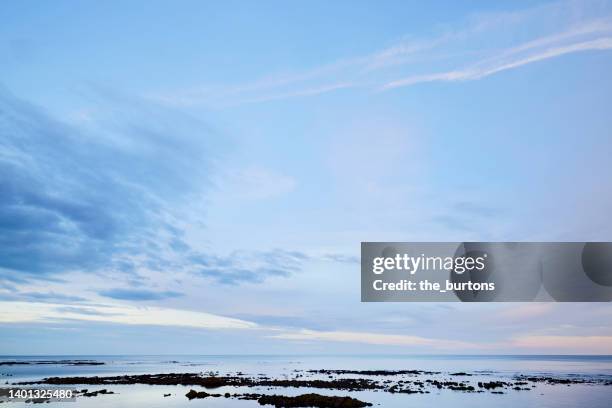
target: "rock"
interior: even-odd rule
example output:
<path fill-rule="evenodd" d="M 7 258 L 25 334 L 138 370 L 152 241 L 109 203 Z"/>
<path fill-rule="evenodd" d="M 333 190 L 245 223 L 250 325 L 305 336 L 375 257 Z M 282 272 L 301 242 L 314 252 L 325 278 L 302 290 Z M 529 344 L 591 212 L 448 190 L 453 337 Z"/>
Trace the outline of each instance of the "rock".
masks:
<path fill-rule="evenodd" d="M 311 373 L 328 374 L 351 374 L 371 376 L 385 376 L 408 375 L 419 375 L 428 374 L 426 375 L 440 374 L 440 372 L 425 371 L 419 370 L 327 370 L 323 369 L 321 370 L 308 370 L 307 372 Z"/>
<path fill-rule="evenodd" d="M 257 399 L 257 402 L 261 405 L 273 405 L 278 408 L 285 407 L 306 407 L 329 408 L 358 408 L 372 406 L 371 403 L 361 401 L 357 399 L 346 396 L 345 397 L 333 396 L 326 396 L 313 393 L 296 396 L 264 395 Z"/>
<path fill-rule="evenodd" d="M 20 383 L 24 385 L 42 384 L 63 385 L 85 384 L 90 385 L 131 384 L 199 386 L 206 388 L 218 388 L 224 386 L 267 387 L 301 387 L 355 391 L 381 389 L 386 387 L 374 381 L 367 379 L 342 379 L 328 380 L 312 379 L 308 380 L 274 379 L 247 377 L 215 376 L 208 376 L 204 377 L 195 373 L 189 373 L 179 374 L 171 373 L 166 374 L 129 375 L 104 377 L 51 377 L 38 381 Z"/>
<path fill-rule="evenodd" d="M 106 394 L 114 394 L 114 392 L 112 391 L 108 391 L 107 389 L 103 389 L 101 390 L 89 392 L 86 389 L 82 394 L 83 397 L 95 397 L 101 394 L 105 395 Z"/>
<path fill-rule="evenodd" d="M 210 394 L 204 391 L 199 392 L 192 389 L 185 395 L 189 400 L 196 399 L 201 399 L 211 397 L 219 397 L 222 395 L 218 394 Z"/>

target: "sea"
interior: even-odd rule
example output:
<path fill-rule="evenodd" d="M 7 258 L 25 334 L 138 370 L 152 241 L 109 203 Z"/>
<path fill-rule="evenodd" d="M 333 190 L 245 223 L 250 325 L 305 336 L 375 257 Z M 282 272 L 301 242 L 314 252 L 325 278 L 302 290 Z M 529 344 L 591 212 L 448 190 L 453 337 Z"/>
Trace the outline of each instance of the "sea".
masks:
<path fill-rule="evenodd" d="M 46 377 L 79 376 L 112 376 L 130 374 L 193 373 L 228 375 L 267 376 L 273 378 L 293 378 L 296 373 L 325 369 L 334 370 L 422 370 L 440 373 L 418 378 L 448 379 L 451 373 L 464 372 L 471 375 L 461 379 L 471 384 L 481 381 L 511 381 L 519 375 L 593 379 L 599 381 L 612 381 L 612 356 L 504 355 L 246 355 L 110 355 L 38 356 L 0 356 L 0 362 L 16 361 L 33 363 L 45 360 L 51 364 L 0 365 L 0 387 L 11 387 L 20 382 L 36 381 Z M 352 397 L 370 403 L 375 407 L 454 408 L 465 407 L 510 408 L 525 407 L 544 408 L 612 408 L 612 386 L 599 384 L 551 385 L 539 382 L 536 387 L 528 391 L 509 390 L 503 394 L 479 393 L 435 389 L 427 394 L 401 394 L 378 391 L 351 391 L 305 388 L 251 387 L 223 387 L 207 391 L 211 393 L 256 393 L 286 395 L 290 396 L 308 393 Z M 93 391 L 105 388 L 115 393 L 93 397 L 79 397 L 71 401 L 52 401 L 44 406 L 69 407 L 143 407 L 151 408 L 194 407 L 259 407 L 258 401 L 221 398 L 212 398 L 188 400 L 185 395 L 191 388 L 202 392 L 202 387 L 186 386 L 130 385 L 115 385 L 93 386 L 75 386 Z M 66 360 L 90 360 L 105 363 L 101 365 L 69 365 Z M 6 400 L 6 407 L 32 406 L 31 402 Z M 340 377 L 362 378 L 371 377 L 345 374 Z M 390 375 L 389 380 L 398 380 Z M 386 377 L 376 377 L 377 381 Z"/>

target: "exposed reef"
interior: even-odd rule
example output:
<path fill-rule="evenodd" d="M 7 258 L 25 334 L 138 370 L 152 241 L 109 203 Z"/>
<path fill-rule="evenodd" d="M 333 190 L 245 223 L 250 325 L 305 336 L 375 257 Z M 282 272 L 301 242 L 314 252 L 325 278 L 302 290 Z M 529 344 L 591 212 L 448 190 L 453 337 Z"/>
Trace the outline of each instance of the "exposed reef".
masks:
<path fill-rule="evenodd" d="M 295 396 L 273 395 L 246 393 L 248 394 L 233 394 L 225 393 L 223 397 L 245 400 L 255 400 L 261 405 L 273 405 L 278 408 L 285 407 L 305 407 L 328 408 L 359 408 L 371 406 L 373 404 L 346 396 L 329 396 L 312 393 Z M 223 396 L 220 394 L 213 394 L 203 391 L 196 391 L 192 389 L 185 396 L 190 400 L 195 399 L 218 398 Z"/>

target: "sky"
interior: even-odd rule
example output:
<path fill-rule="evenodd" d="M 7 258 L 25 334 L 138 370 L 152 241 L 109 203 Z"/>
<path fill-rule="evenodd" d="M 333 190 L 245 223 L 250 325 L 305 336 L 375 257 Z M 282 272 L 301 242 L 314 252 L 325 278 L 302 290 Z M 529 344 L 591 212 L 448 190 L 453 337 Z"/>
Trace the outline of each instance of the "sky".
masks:
<path fill-rule="evenodd" d="M 612 308 L 606 303 L 360 303 L 359 252 L 361 241 L 610 241 L 612 196 L 612 1 L 334 1 L 265 1 L 1 2 L 0 11 L 0 354 L 263 354 L 380 353 L 407 354 L 612 354 Z"/>

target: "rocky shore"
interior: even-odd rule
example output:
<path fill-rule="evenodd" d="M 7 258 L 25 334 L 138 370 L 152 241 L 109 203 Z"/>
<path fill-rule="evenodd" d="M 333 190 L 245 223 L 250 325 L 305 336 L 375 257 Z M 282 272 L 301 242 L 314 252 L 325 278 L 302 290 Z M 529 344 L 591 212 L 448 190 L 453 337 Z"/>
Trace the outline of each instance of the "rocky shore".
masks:
<path fill-rule="evenodd" d="M 211 391 L 224 387 L 246 387 L 271 390 L 283 388 L 318 389 L 334 390 L 347 392 L 362 391 L 387 392 L 391 394 L 427 394 L 443 392 L 480 393 L 502 394 L 535 390 L 539 385 L 554 386 L 561 385 L 570 386 L 575 384 L 612 386 L 612 379 L 605 377 L 599 378 L 595 377 L 567 376 L 563 377 L 518 375 L 510 378 L 484 380 L 478 373 L 458 372 L 440 372 L 417 370 L 322 370 L 295 370 L 289 375 L 285 375 L 281 378 L 271 378 L 265 375 L 250 376 L 240 372 L 224 375 L 215 372 L 203 373 L 180 373 L 104 376 L 47 377 L 38 381 L 24 382 L 19 385 L 86 385 L 110 387 L 116 385 L 142 384 L 147 385 L 201 387 L 201 390 L 191 389 L 184 396 L 189 399 L 226 398 L 257 401 L 261 405 L 272 405 L 276 407 L 366 407 L 372 404 L 346 395 L 337 396 L 323 395 L 312 392 L 295 396 L 258 393 L 216 393 Z M 87 397 L 113 393 L 105 388 L 99 391 L 90 392 L 85 390 L 77 395 Z"/>

